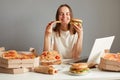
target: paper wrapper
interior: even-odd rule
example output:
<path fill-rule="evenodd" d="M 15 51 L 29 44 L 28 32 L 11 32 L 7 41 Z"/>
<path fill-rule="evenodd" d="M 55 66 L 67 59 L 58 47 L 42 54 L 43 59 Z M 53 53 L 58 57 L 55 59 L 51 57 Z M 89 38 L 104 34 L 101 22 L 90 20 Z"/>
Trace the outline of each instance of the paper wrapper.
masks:
<path fill-rule="evenodd" d="M 40 65 L 39 67 L 34 68 L 34 71 L 40 73 L 49 74 L 53 74 L 57 73 L 57 70 L 52 66 L 44 66 Z"/>

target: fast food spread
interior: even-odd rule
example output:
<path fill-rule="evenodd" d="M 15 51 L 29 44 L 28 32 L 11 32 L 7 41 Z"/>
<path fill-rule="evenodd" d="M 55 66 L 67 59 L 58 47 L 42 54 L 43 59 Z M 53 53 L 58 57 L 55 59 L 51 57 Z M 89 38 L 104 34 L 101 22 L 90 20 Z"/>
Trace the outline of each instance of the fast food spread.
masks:
<path fill-rule="evenodd" d="M 25 53 L 27 52 L 21 51 L 11 50 L 5 51 L 4 47 L 3 47 L 1 48 L 0 49 L 1 53 L 2 51 L 2 55 L 0 55 L 0 72 L 3 71 L 1 72 L 15 73 L 12 71 L 16 71 L 16 73 L 18 73 L 17 71 L 20 70 L 24 72 L 26 71 L 27 73 L 29 70 L 29 68 L 33 68 L 33 71 L 38 73 L 49 74 L 53 74 L 51 75 L 58 73 L 58 70 L 54 69 L 56 68 L 52 66 L 55 65 L 60 65 L 62 62 L 62 57 L 59 53 L 59 52 L 54 50 L 52 51 L 43 51 L 39 56 L 36 54 L 36 50 L 34 48 L 30 48 L 30 50 L 28 54 Z M 101 56 L 100 64 L 98 64 L 98 68 L 101 70 L 114 71 L 120 71 L 120 53 L 115 54 L 113 53 L 105 53 L 105 54 L 102 58 Z M 97 65 L 93 63 L 92 62 L 89 66 L 88 64 L 84 62 L 85 63 L 80 62 L 82 63 L 78 62 L 80 63 L 74 63 L 70 64 L 68 68 L 71 75 L 72 74 L 77 75 L 81 75 L 81 74 L 83 75 L 88 73 L 91 67 Z M 71 18 L 70 24 L 77 25 L 82 25 L 83 21 L 81 19 L 73 18 L 72 20 Z M 55 21 L 55 23 L 61 23 L 61 21 Z M 36 57 L 39 57 L 37 61 Z M 94 68 L 96 68 L 95 66 Z M 41 62 L 38 62 L 39 61 Z"/>
<path fill-rule="evenodd" d="M 26 54 L 26 52 L 22 51 L 11 50 L 5 51 L 6 50 L 2 51 L 2 54 L 0 58 L 0 72 L 16 74 L 19 73 L 27 72 L 31 70 L 30 69 L 26 67 L 31 67 L 31 69 L 34 64 L 31 66 L 32 63 L 35 63 L 36 65 L 36 61 L 33 60 L 32 62 L 27 59 L 33 59 L 37 56 L 33 53 L 33 50 L 30 50 L 32 51 Z M 62 58 L 60 54 L 56 51 L 43 51 L 40 55 L 38 60 L 40 60 L 40 64 L 38 63 L 36 67 L 35 65 L 32 71 L 39 73 L 48 74 L 53 74 L 51 75 L 58 73 L 59 69 L 58 70 L 55 68 L 58 68 L 53 66 L 56 66 L 56 63 L 59 67 L 62 62 Z M 98 63 L 98 67 L 100 70 L 111 71 L 120 71 L 120 53 L 115 54 L 113 53 L 105 53 L 105 54 L 101 59 L 101 61 L 99 65 Z M 69 67 L 68 67 L 70 74 L 75 75 L 84 75 L 88 73 L 89 73 L 90 69 L 89 70 L 89 65 L 86 63 L 73 63 L 69 65 L 71 66 Z M 22 64 L 21 66 L 17 65 L 20 63 L 21 65 L 21 61 L 19 60 L 23 60 Z M 14 60 L 12 62 L 12 64 L 10 60 Z M 61 67 L 60 71 L 62 69 Z M 26 61 L 27 60 L 29 61 Z M 14 71 L 16 72 L 13 72 Z M 23 72 L 20 72 L 21 71 Z"/>

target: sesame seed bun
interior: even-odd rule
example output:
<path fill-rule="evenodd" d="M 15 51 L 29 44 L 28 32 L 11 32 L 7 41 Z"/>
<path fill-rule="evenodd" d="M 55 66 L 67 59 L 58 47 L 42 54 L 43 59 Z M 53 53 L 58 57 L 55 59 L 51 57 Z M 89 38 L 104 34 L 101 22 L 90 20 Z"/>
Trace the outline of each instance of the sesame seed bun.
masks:
<path fill-rule="evenodd" d="M 70 24 L 79 25 L 77 24 L 82 24 L 83 21 L 81 19 L 73 18 L 72 20 L 71 18 Z"/>
<path fill-rule="evenodd" d="M 75 63 L 71 65 L 70 70 L 71 73 L 79 74 L 88 72 L 89 70 L 87 63 Z"/>
<path fill-rule="evenodd" d="M 80 19 L 74 18 L 70 20 L 72 21 L 70 22 L 76 22 L 80 23 L 84 22 Z"/>
<path fill-rule="evenodd" d="M 88 68 L 88 67 L 87 63 L 75 63 L 70 66 L 73 68 Z"/>

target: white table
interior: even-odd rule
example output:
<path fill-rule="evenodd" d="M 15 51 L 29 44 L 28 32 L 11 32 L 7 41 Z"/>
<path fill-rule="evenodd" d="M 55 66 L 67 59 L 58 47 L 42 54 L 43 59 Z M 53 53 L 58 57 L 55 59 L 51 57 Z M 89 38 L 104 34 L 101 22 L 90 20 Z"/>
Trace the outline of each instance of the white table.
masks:
<path fill-rule="evenodd" d="M 80 76 L 77 76 L 69 75 L 68 72 L 70 66 L 68 65 L 60 65 L 59 67 L 57 66 L 55 67 L 59 70 L 57 74 L 53 75 L 43 74 L 32 72 L 27 72 L 23 74 L 8 74 L 0 73 L 0 80 L 113 80 L 118 79 L 120 80 L 120 72 L 112 72 L 102 71 L 96 68 L 90 70 L 89 74 Z"/>

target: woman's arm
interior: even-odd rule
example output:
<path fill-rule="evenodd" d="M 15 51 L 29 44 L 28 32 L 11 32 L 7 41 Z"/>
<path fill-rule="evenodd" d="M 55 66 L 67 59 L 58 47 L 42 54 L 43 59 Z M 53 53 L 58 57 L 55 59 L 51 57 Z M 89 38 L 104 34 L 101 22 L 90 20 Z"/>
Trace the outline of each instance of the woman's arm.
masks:
<path fill-rule="evenodd" d="M 49 51 L 50 49 L 50 43 L 51 45 L 50 39 L 50 35 L 46 33 L 45 32 L 44 41 L 44 46 L 43 51 Z"/>
<path fill-rule="evenodd" d="M 81 57 L 80 56 L 81 51 L 82 53 L 82 49 L 83 37 L 83 30 L 82 25 L 74 25 L 74 29 L 75 28 L 78 35 L 77 41 L 76 42 L 73 47 L 72 51 L 72 55 L 74 59 Z"/>
<path fill-rule="evenodd" d="M 44 40 L 44 44 L 43 51 L 47 51 L 51 50 L 52 45 L 51 47 L 51 41 L 52 29 L 53 25 L 57 22 L 55 21 L 51 21 L 47 26 L 45 31 Z"/>
<path fill-rule="evenodd" d="M 79 36 L 76 42 L 73 47 L 72 54 L 73 58 L 75 59 L 80 57 L 80 53 L 82 52 L 82 48 L 83 38 L 83 30 L 81 33 L 81 36 Z"/>

